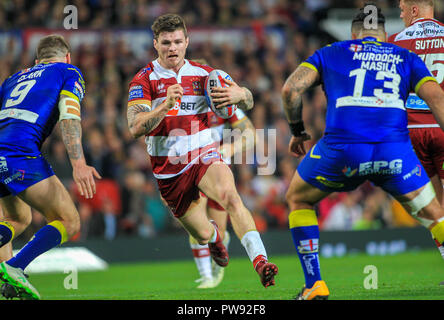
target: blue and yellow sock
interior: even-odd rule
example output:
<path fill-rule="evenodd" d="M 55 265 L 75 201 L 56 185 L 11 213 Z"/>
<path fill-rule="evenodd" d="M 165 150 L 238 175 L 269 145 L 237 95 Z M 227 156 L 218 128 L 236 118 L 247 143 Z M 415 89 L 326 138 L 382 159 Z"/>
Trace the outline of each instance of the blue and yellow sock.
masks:
<path fill-rule="evenodd" d="M 6 221 L 2 221 L 1 223 L 0 221 L 0 248 L 7 244 L 8 243 L 14 238 L 15 232 L 14 228 L 13 227 L 10 223 Z"/>
<path fill-rule="evenodd" d="M 40 229 L 26 245 L 18 252 L 16 256 L 6 262 L 13 267 L 20 268 L 23 270 L 36 258 L 43 253 L 59 245 L 68 240 L 66 230 L 63 224 L 59 221 L 55 220 Z"/>
<path fill-rule="evenodd" d="M 321 280 L 319 260 L 318 250 L 319 234 L 319 229 L 316 214 L 314 210 L 306 209 L 292 211 L 289 216 L 289 221 L 290 229 L 295 247 L 297 251 L 304 273 L 305 279 L 305 284 L 307 288 L 311 288 L 316 281 Z"/>

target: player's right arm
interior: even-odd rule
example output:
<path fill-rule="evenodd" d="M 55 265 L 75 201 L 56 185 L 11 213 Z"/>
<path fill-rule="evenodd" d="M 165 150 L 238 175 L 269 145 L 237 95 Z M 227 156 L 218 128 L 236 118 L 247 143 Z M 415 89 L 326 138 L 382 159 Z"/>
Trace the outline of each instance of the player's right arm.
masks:
<path fill-rule="evenodd" d="M 94 177 L 100 179 L 101 177 L 94 167 L 88 166 L 84 156 L 82 144 L 82 131 L 80 119 L 80 102 L 71 96 L 60 94 L 59 107 L 60 117 L 59 119 L 62 138 L 73 169 L 73 178 L 78 187 L 80 194 L 86 198 L 92 198 L 96 191 L 96 187 Z"/>
<path fill-rule="evenodd" d="M 148 134 L 157 127 L 164 118 L 170 109 L 173 108 L 177 100 L 182 98 L 183 93 L 183 89 L 180 84 L 176 84 L 168 87 L 166 100 L 153 110 L 151 110 L 149 105 L 143 104 L 128 104 L 127 113 L 128 128 L 132 136 L 135 138 Z"/>
<path fill-rule="evenodd" d="M 285 83 L 282 90 L 282 96 L 284 109 L 287 120 L 289 123 L 293 136 L 290 142 L 289 151 L 297 156 L 301 156 L 306 153 L 304 145 L 304 141 L 312 138 L 306 133 L 303 125 L 302 112 L 302 96 L 311 87 L 319 83 L 320 75 L 316 68 L 310 64 L 305 62 L 300 65 L 297 68 L 288 78 Z"/>
<path fill-rule="evenodd" d="M 444 129 L 444 91 L 436 81 L 427 81 L 422 84 L 420 88 L 418 89 L 417 93 L 420 98 L 424 100 L 431 110 L 435 118 L 443 131 Z"/>

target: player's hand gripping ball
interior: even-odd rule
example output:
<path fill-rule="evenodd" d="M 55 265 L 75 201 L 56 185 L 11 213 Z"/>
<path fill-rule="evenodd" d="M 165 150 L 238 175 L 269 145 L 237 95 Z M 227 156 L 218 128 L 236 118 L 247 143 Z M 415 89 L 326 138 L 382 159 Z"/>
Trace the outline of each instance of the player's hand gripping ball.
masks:
<path fill-rule="evenodd" d="M 214 70 L 210 72 L 205 83 L 205 96 L 207 103 L 213 112 L 218 116 L 224 119 L 231 118 L 235 113 L 238 105 L 233 104 L 223 107 L 217 108 L 217 104 L 213 103 L 213 99 L 210 94 L 213 88 L 218 87 L 226 87 L 230 86 L 223 80 L 226 79 L 232 81 L 232 78 L 225 72 L 221 70 Z"/>

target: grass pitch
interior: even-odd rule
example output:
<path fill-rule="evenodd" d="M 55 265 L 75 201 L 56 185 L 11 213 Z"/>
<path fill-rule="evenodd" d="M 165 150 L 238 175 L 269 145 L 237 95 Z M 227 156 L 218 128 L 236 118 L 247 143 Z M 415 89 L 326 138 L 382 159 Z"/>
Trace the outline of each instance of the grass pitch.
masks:
<path fill-rule="evenodd" d="M 213 289 L 196 289 L 197 284 L 193 281 L 199 277 L 192 256 L 188 261 L 135 263 L 131 264 L 112 264 L 106 271 L 90 272 L 78 272 L 77 288 L 65 289 L 64 285 L 75 285 L 73 274 L 32 274 L 29 280 L 39 291 L 43 299 L 48 300 L 289 300 L 300 291 L 303 284 L 303 275 L 297 255 L 288 256 L 271 256 L 270 260 L 278 265 L 279 273 L 276 279 L 276 286 L 265 289 L 261 286 L 258 276 L 254 271 L 248 258 L 232 258 L 225 272 L 225 277 L 221 285 Z M 321 258 L 322 275 L 330 290 L 330 300 L 439 300 L 444 299 L 444 286 L 439 283 L 444 281 L 444 263 L 437 250 L 398 254 L 391 256 L 376 256 L 358 255 L 339 258 Z M 370 274 L 363 272 L 367 265 L 375 265 L 377 272 L 377 289 L 365 289 L 364 284 L 365 280 Z"/>

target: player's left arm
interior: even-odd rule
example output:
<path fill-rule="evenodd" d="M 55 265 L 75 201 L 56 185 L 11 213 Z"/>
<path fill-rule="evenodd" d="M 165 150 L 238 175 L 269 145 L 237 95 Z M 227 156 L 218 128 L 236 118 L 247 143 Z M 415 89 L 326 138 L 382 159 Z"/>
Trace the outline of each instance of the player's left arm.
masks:
<path fill-rule="evenodd" d="M 61 93 L 59 101 L 59 109 L 60 115 L 59 119 L 62 138 L 73 169 L 73 178 L 79 189 L 80 194 L 91 199 L 96 192 L 96 187 L 94 177 L 100 179 L 101 177 L 94 167 L 88 166 L 84 156 L 82 144 L 82 133 L 80 113 L 80 102 L 72 97 L 62 94 Z"/>
<path fill-rule="evenodd" d="M 282 95 L 284 111 L 292 133 L 293 135 L 289 145 L 290 152 L 298 156 L 306 154 L 303 142 L 312 138 L 305 132 L 302 115 L 302 98 L 304 93 L 310 88 L 320 83 L 320 75 L 314 66 L 305 63 L 298 66 L 296 70 L 290 75 L 284 84 L 282 91 Z"/>
<path fill-rule="evenodd" d="M 235 122 L 231 126 L 233 130 L 240 130 L 240 136 L 234 142 L 230 143 L 224 143 L 222 146 L 220 151 L 223 156 L 228 155 L 232 157 L 239 153 L 243 153 L 254 148 L 257 139 L 256 134 L 255 128 L 251 120 L 246 116 L 241 119 Z"/>
<path fill-rule="evenodd" d="M 436 81 L 425 81 L 420 87 L 417 91 L 418 96 L 425 101 L 431 110 L 435 118 L 443 131 L 444 129 L 444 91 Z"/>
<path fill-rule="evenodd" d="M 228 79 L 223 79 L 229 87 L 216 87 L 212 89 L 211 95 L 215 104 L 217 104 L 217 108 L 225 107 L 232 104 L 236 104 L 241 110 L 246 111 L 252 109 L 254 105 L 254 101 L 252 92 L 248 88 L 244 87 L 240 87 L 237 83 Z"/>

